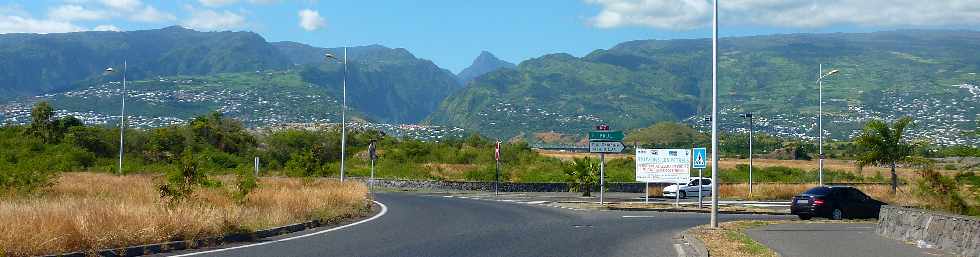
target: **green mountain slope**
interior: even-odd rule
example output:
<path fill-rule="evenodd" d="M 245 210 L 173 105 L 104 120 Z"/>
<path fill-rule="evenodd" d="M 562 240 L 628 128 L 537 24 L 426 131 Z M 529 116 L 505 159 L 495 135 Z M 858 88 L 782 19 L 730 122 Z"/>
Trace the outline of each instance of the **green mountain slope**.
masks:
<path fill-rule="evenodd" d="M 78 81 L 97 79 L 107 66 L 121 67 L 125 59 L 129 65 L 128 78 L 135 79 L 174 75 L 197 75 L 285 68 L 289 66 L 287 58 L 257 34 L 249 32 L 200 32 L 175 26 L 161 29 L 124 32 L 88 32 L 49 34 L 0 34 L 0 93 L 6 96 L 24 96 L 72 88 Z"/>
<path fill-rule="evenodd" d="M 871 33 L 800 34 L 725 38 L 720 40 L 719 67 L 720 120 L 728 130 L 743 126 L 739 113 L 750 111 L 762 119 L 761 128 L 772 134 L 800 137 L 817 136 L 814 127 L 817 103 L 816 82 L 818 64 L 842 71 L 824 82 L 825 124 L 835 138 L 848 138 L 863 121 L 874 117 L 891 118 L 903 115 L 914 115 L 920 122 L 919 135 L 928 137 L 930 133 L 952 134 L 971 129 L 980 107 L 980 97 L 957 85 L 975 85 L 980 64 L 980 31 L 894 31 Z M 650 40 L 626 42 L 607 50 L 597 50 L 581 59 L 561 53 L 521 62 L 517 71 L 501 70 L 479 77 L 465 89 L 448 98 L 430 118 L 433 123 L 456 124 L 488 134 L 507 137 L 523 133 L 550 131 L 579 134 L 599 123 L 608 123 L 615 128 L 627 129 L 647 126 L 658 121 L 686 121 L 694 123 L 710 110 L 710 39 L 690 39 L 686 40 Z"/>
<path fill-rule="evenodd" d="M 453 74 L 428 60 L 417 58 L 405 49 L 398 48 L 394 49 L 378 45 L 348 48 L 348 78 L 347 85 L 348 105 L 352 108 L 358 110 L 374 120 L 391 123 L 415 123 L 425 118 L 435 110 L 443 99 L 461 87 Z M 329 52 L 342 59 L 343 48 L 319 48 L 291 42 L 275 43 L 295 64 L 306 64 L 299 73 L 303 81 L 324 87 L 332 95 L 338 98 L 342 95 L 342 85 L 344 72 L 342 64 L 335 61 L 324 61 L 324 54 Z"/>

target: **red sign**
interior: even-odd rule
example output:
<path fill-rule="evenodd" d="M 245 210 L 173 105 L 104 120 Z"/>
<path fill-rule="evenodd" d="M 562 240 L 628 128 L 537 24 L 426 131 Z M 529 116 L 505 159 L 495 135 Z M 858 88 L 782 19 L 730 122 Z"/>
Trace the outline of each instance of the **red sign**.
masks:
<path fill-rule="evenodd" d="M 500 161 L 500 141 L 497 141 L 495 147 L 495 159 L 496 161 Z"/>

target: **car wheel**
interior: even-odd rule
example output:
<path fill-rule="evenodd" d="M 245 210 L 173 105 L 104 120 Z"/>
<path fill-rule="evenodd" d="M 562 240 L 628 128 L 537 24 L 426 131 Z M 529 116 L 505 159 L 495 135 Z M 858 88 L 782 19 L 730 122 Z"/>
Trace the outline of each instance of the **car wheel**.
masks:
<path fill-rule="evenodd" d="M 843 219 L 844 216 L 842 211 L 839 209 L 834 209 L 832 213 L 832 215 L 831 219 L 835 220 L 839 220 Z"/>
<path fill-rule="evenodd" d="M 687 198 L 687 195 L 685 191 L 681 191 L 680 194 L 680 198 Z"/>
<path fill-rule="evenodd" d="M 798 215 L 798 217 L 802 220 L 810 220 L 812 217 L 808 215 Z"/>

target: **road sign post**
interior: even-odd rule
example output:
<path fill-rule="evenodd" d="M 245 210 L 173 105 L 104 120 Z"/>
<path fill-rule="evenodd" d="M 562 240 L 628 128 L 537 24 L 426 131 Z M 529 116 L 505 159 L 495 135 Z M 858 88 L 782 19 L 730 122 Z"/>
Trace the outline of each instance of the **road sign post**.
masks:
<path fill-rule="evenodd" d="M 600 184 L 599 201 L 600 205 L 604 205 L 605 178 L 604 174 L 605 172 L 604 157 L 606 153 L 620 153 L 625 149 L 625 145 L 621 144 L 625 134 L 621 131 L 610 131 L 608 125 L 603 124 L 596 127 L 597 131 L 593 131 L 589 132 L 589 149 L 591 153 L 599 153 L 600 163 Z"/>
<path fill-rule="evenodd" d="M 499 166 L 500 166 L 501 151 L 500 147 L 501 143 L 498 139 L 495 144 L 495 178 L 494 189 L 495 195 L 499 195 L 499 186 L 500 170 Z"/>
<path fill-rule="evenodd" d="M 646 182 L 645 185 L 645 203 L 648 204 L 649 204 L 649 182 Z"/>
<path fill-rule="evenodd" d="M 703 184 L 701 178 L 703 178 L 703 169 L 698 169 L 699 178 L 698 201 L 698 207 L 699 209 L 703 208 L 703 200 L 702 196 L 703 192 Z"/>
<path fill-rule="evenodd" d="M 703 169 L 705 169 L 707 165 L 707 160 L 706 162 L 707 154 L 707 148 L 693 148 L 692 151 L 692 168 L 698 169 L 698 186 L 699 184 L 698 193 L 698 209 L 703 208 L 703 183 L 702 177 L 703 179 Z M 715 193 L 713 190 L 713 194 Z"/>
<path fill-rule="evenodd" d="M 600 153 L 600 184 L 599 201 L 600 205 L 604 205 L 604 169 L 605 171 L 604 164 L 604 157 L 605 153 Z"/>
<path fill-rule="evenodd" d="M 369 146 L 369 158 L 371 162 L 371 172 L 370 176 L 369 187 L 373 188 L 375 181 L 375 163 L 377 159 L 376 148 L 377 141 L 375 140 L 371 140 L 371 142 Z"/>
<path fill-rule="evenodd" d="M 259 174 L 259 171 L 260 161 L 259 157 L 254 157 L 254 176 L 257 178 Z"/>

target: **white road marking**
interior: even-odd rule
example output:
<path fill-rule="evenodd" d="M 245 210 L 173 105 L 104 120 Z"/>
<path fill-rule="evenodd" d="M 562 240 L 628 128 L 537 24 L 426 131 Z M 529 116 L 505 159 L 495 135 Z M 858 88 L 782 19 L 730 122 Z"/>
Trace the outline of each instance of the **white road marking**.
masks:
<path fill-rule="evenodd" d="M 203 254 L 227 251 L 232 250 L 251 247 L 258 246 L 280 242 L 309 237 L 335 231 L 354 226 L 374 220 L 386 214 L 387 212 L 387 206 L 377 201 L 372 201 L 382 207 L 381 211 L 376 215 L 364 220 L 359 221 L 349 224 L 325 230 L 307 234 L 270 241 L 225 248 L 206 251 L 190 253 L 179 255 L 174 255 L 171 257 L 178 257 L 199 255 Z"/>
<path fill-rule="evenodd" d="M 673 245 L 675 249 L 678 254 L 679 257 L 687 257 L 687 255 L 682 245 L 678 244 L 673 244 Z"/>
<path fill-rule="evenodd" d="M 626 216 L 622 216 L 622 218 L 652 218 L 657 216 L 645 215 L 638 216 L 628 215 L 624 215 Z"/>
<path fill-rule="evenodd" d="M 497 201 L 508 202 L 514 202 L 517 200 L 506 199 L 502 199 L 504 200 L 499 200 Z"/>
<path fill-rule="evenodd" d="M 525 202 L 525 204 L 542 204 L 550 202 L 548 201 L 533 201 L 529 202 Z"/>
<path fill-rule="evenodd" d="M 455 196 L 450 195 L 446 195 L 442 197 L 448 198 L 452 198 Z"/>

